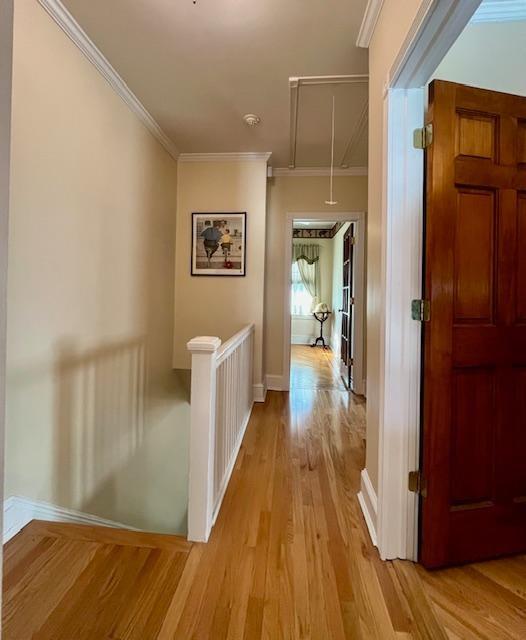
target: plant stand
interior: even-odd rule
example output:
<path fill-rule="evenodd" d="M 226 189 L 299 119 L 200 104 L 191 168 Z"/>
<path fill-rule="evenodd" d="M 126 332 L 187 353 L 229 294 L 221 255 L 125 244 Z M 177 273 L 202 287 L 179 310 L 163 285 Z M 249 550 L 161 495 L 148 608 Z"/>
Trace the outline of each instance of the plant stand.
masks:
<path fill-rule="evenodd" d="M 310 347 L 317 347 L 319 342 L 323 349 L 328 349 L 329 348 L 325 341 L 323 334 L 323 325 L 328 318 L 331 313 L 329 310 L 324 312 L 314 312 L 313 315 L 316 320 L 320 323 L 320 335 L 316 338 L 315 342 Z"/>

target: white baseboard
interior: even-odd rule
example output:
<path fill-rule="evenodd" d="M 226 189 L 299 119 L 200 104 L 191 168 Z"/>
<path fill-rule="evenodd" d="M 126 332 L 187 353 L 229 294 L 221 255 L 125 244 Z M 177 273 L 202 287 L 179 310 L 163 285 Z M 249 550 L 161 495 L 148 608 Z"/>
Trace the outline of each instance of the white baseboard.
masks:
<path fill-rule="evenodd" d="M 291 336 L 291 344 L 300 345 L 309 345 L 314 342 L 315 338 L 315 336 L 314 335 L 300 334 L 295 334 Z"/>
<path fill-rule="evenodd" d="M 263 403 L 265 402 L 267 391 L 267 387 L 266 382 L 264 383 L 253 384 L 254 402 Z"/>
<path fill-rule="evenodd" d="M 274 391 L 283 391 L 286 387 L 283 382 L 283 375 L 266 375 L 266 382 L 267 390 Z"/>
<path fill-rule="evenodd" d="M 366 522 L 373 545 L 377 547 L 377 497 L 366 469 L 361 471 L 361 489 L 358 495 L 358 500 Z"/>
<path fill-rule="evenodd" d="M 110 527 L 138 531 L 139 529 L 120 523 L 89 514 L 43 502 L 30 500 L 22 497 L 14 496 L 4 501 L 4 521 L 3 540 L 4 544 L 14 536 L 33 520 L 37 519 L 47 521 Z"/>

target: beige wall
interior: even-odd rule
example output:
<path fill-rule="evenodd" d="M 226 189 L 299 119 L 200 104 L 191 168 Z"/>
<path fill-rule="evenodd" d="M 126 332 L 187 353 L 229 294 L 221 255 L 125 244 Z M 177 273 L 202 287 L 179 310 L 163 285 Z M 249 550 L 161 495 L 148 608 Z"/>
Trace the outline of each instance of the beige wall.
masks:
<path fill-rule="evenodd" d="M 266 294 L 269 301 L 265 309 L 265 334 L 266 374 L 279 376 L 283 375 L 283 339 L 285 283 L 284 263 L 285 241 L 285 222 L 288 213 L 305 213 L 355 211 L 367 211 L 367 177 L 341 176 L 336 177 L 334 183 L 334 192 L 338 205 L 331 207 L 325 204 L 328 192 L 328 177 L 308 177 L 280 176 L 272 179 L 269 184 L 269 192 L 267 238 L 267 257 Z"/>
<path fill-rule="evenodd" d="M 214 335 L 225 341 L 247 324 L 252 323 L 256 325 L 255 341 L 254 384 L 262 383 L 264 282 L 265 278 L 265 249 L 267 164 L 264 159 L 239 162 L 198 162 L 180 163 L 178 178 L 177 211 L 175 326 L 174 347 L 174 366 L 179 369 L 190 369 L 191 358 L 186 348 L 187 341 L 198 335 Z M 247 212 L 246 277 L 190 276 L 192 212 L 206 212 Z"/>
<path fill-rule="evenodd" d="M 484 88 L 526 96 L 526 75 L 524 71 L 524 61 L 526 57 L 526 21 L 515 22 L 469 24 L 451 48 L 432 77 Z"/>
<path fill-rule="evenodd" d="M 314 239 L 306 238 L 304 239 L 294 239 L 292 244 L 317 244 L 320 248 L 320 294 L 318 302 L 325 302 L 331 309 L 332 301 L 332 293 L 333 279 L 332 275 L 333 267 L 333 241 L 328 239 Z M 311 316 L 307 318 L 300 316 L 292 316 L 291 321 L 291 335 L 294 342 L 294 337 L 308 337 L 309 343 L 319 335 L 320 324 Z M 330 338 L 331 329 L 328 320 L 324 325 L 324 334 L 326 338 Z"/>
<path fill-rule="evenodd" d="M 145 529 L 175 532 L 185 531 L 187 492 L 188 403 L 172 369 L 176 164 L 35 0 L 16 2 L 15 22 L 12 167 L 12 199 L 9 257 L 6 496 L 17 495 L 69 507 Z"/>
<path fill-rule="evenodd" d="M 369 51 L 369 187 L 367 261 L 367 439 L 366 466 L 374 488 L 378 488 L 378 448 L 380 393 L 380 363 L 382 347 L 382 321 L 384 310 L 382 304 L 382 270 L 384 265 L 382 239 L 386 227 L 382 214 L 383 168 L 383 152 L 386 133 L 384 122 L 384 86 L 391 68 L 423 0 L 384 0 Z"/>
<path fill-rule="evenodd" d="M 5 369 L 6 361 L 7 275 L 9 189 L 11 111 L 12 48 L 13 26 L 13 5 L 12 0 L 0 3 L 0 488 L 0 496 L 4 497 L 5 419 Z M 3 530 L 3 510 L 0 516 L 0 530 Z M 2 561 L 2 552 L 0 548 L 0 564 Z"/>

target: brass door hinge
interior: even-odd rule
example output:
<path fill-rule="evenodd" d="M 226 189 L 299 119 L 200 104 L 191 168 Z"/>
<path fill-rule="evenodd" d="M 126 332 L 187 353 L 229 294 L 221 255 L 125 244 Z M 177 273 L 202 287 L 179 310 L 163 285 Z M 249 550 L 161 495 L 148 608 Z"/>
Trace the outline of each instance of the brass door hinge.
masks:
<path fill-rule="evenodd" d="M 423 299 L 414 299 L 411 303 L 411 315 L 412 319 L 417 321 L 424 322 L 428 322 L 430 319 L 430 301 Z"/>
<path fill-rule="evenodd" d="M 414 148 L 419 149 L 425 149 L 431 145 L 433 140 L 433 125 L 429 124 L 422 128 L 415 129 L 413 133 L 413 144 Z"/>
<path fill-rule="evenodd" d="M 425 479 L 420 471 L 410 471 L 408 478 L 408 488 L 410 492 L 417 493 L 423 497 L 427 497 L 427 488 L 426 484 Z"/>

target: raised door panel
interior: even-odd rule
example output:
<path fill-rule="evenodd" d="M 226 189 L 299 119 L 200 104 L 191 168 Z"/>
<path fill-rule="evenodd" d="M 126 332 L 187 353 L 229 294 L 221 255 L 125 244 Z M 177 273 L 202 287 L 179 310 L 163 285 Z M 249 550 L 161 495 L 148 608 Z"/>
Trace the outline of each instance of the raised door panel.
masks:
<path fill-rule="evenodd" d="M 458 324 L 465 323 L 479 323 L 488 324 L 493 322 L 494 310 L 494 302 L 495 218 L 495 192 L 470 189 L 459 189 L 456 218 L 454 260 L 455 265 L 454 280 L 454 322 Z"/>
<path fill-rule="evenodd" d="M 462 157 L 471 157 L 491 160 L 495 160 L 496 122 L 496 118 L 489 115 L 478 113 L 459 111 L 457 115 L 456 138 L 456 155 Z"/>
<path fill-rule="evenodd" d="M 454 508 L 472 508 L 477 505 L 493 501 L 493 456 L 495 436 L 495 375 L 493 369 L 464 369 L 455 371 L 453 381 L 452 442 L 451 451 L 451 503 Z"/>

